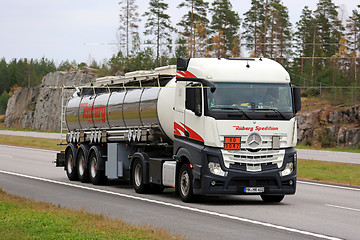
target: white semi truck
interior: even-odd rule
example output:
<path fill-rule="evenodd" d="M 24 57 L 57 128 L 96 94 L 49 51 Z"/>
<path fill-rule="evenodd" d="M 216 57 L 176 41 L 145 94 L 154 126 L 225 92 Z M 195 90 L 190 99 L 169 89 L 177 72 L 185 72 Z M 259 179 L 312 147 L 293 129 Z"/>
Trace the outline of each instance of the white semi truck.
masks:
<path fill-rule="evenodd" d="M 134 188 L 137 193 L 159 192 L 166 188 L 175 188 L 182 200 L 186 202 L 192 201 L 197 195 L 215 196 L 229 194 L 260 195 L 265 202 L 280 202 L 286 195 L 295 193 L 296 183 L 297 158 L 294 147 L 297 141 L 297 123 L 294 115 L 301 109 L 300 89 L 291 85 L 288 72 L 277 62 L 269 59 L 229 59 L 191 58 L 177 60 L 177 66 L 162 67 L 151 71 L 140 71 L 129 73 L 121 77 L 104 77 L 89 85 L 80 87 L 69 100 L 66 106 L 66 122 L 68 129 L 66 150 L 57 155 L 56 165 L 64 167 L 69 179 L 102 184 L 108 179 L 124 178 L 132 182 Z"/>

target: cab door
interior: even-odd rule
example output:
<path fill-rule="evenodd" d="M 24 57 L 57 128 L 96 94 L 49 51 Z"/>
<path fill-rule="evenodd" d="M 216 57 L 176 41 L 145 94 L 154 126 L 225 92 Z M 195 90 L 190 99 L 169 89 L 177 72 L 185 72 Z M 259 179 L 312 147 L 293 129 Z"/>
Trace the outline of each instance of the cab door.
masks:
<path fill-rule="evenodd" d="M 192 140 L 198 141 L 204 143 L 204 119 L 203 86 L 199 83 L 195 83 L 191 82 L 186 85 L 185 90 L 185 104 L 184 121 L 183 125 L 184 129 L 184 133 L 186 137 Z"/>

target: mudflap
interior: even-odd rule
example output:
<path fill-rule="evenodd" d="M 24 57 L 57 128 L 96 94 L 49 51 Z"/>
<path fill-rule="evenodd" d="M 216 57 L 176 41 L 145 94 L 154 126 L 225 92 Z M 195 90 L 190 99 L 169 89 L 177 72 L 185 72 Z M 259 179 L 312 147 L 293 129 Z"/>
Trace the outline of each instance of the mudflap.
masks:
<path fill-rule="evenodd" d="M 65 151 L 61 151 L 60 153 L 57 153 L 56 159 L 55 161 L 56 167 L 65 167 Z"/>

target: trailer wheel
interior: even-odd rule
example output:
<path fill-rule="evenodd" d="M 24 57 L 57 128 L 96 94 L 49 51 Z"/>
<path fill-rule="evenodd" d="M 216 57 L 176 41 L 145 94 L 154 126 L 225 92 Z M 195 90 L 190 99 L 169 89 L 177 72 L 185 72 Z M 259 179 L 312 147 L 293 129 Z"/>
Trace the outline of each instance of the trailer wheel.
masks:
<path fill-rule="evenodd" d="M 89 158 L 89 173 L 90 181 L 95 185 L 99 185 L 104 183 L 105 181 L 105 171 L 103 170 L 99 170 L 98 167 L 99 160 L 96 154 L 93 150 Z"/>
<path fill-rule="evenodd" d="M 284 195 L 261 195 L 261 197 L 264 202 L 273 203 L 281 202 L 284 198 Z"/>
<path fill-rule="evenodd" d="M 70 181 L 74 181 L 78 179 L 77 173 L 77 169 L 75 165 L 75 159 L 74 154 L 71 148 L 69 151 L 67 151 L 65 158 L 65 168 L 67 176 Z"/>
<path fill-rule="evenodd" d="M 136 158 L 133 165 L 132 170 L 132 182 L 135 192 L 142 194 L 148 192 L 149 186 L 148 184 L 144 184 L 144 176 L 143 171 L 144 173 L 143 167 L 144 169 L 143 162 L 138 158 Z"/>
<path fill-rule="evenodd" d="M 85 154 L 83 150 L 80 150 L 80 151 L 77 157 L 77 169 L 79 180 L 84 183 L 87 182 L 89 182 L 89 175 L 87 170 L 87 166 L 85 166 L 86 163 Z"/>
<path fill-rule="evenodd" d="M 190 202 L 194 201 L 193 188 L 193 177 L 190 166 L 189 164 L 183 164 L 180 169 L 180 171 L 178 177 L 178 184 L 177 182 L 180 197 L 183 202 Z"/>

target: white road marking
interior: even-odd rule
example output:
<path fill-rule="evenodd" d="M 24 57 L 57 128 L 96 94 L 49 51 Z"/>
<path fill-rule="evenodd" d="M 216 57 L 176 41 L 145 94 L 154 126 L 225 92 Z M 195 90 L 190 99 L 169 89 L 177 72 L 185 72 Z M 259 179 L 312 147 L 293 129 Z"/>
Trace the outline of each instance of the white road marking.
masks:
<path fill-rule="evenodd" d="M 0 154 L 0 158 L 1 157 L 13 158 L 13 156 L 9 155 Z"/>
<path fill-rule="evenodd" d="M 347 207 L 340 206 L 329 204 L 325 204 L 326 206 L 331 207 L 343 209 L 347 210 L 356 211 L 360 212 L 360 209 L 358 209 Z"/>
<path fill-rule="evenodd" d="M 196 208 L 165 202 L 146 198 L 125 194 L 113 192 L 101 189 L 93 188 L 74 184 L 63 182 L 32 176 L 11 172 L 0 170 L 0 173 L 41 181 L 82 189 L 97 192 L 118 196 L 122 197 L 156 204 L 181 209 L 193 212 L 200 213 L 223 218 L 228 219 L 235 220 L 239 221 L 267 227 L 290 232 L 318 238 L 333 240 L 339 240 L 340 238 L 325 235 L 311 232 L 269 223 L 230 215 Z"/>
<path fill-rule="evenodd" d="M 360 188 L 356 188 L 341 186 L 326 184 L 321 183 L 307 182 L 301 181 L 297 181 L 297 183 L 312 185 L 319 186 L 334 188 L 348 190 L 356 191 L 360 191 Z"/>

